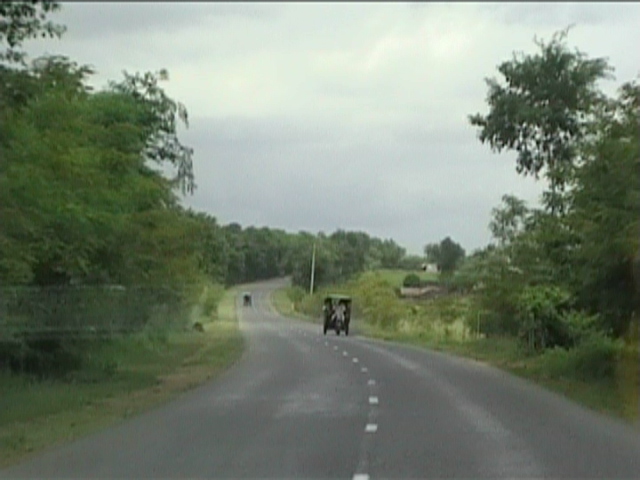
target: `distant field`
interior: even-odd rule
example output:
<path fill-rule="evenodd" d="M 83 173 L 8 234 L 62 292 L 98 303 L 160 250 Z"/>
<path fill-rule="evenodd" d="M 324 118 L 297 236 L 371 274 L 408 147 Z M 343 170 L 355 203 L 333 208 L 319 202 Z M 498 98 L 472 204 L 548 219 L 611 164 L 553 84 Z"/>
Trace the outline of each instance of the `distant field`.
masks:
<path fill-rule="evenodd" d="M 439 277 L 438 273 L 415 271 L 384 269 L 382 269 L 377 271 L 381 273 L 385 280 L 389 283 L 396 287 L 400 287 L 405 277 L 409 274 L 413 273 L 419 276 L 421 280 L 426 281 L 437 281 Z"/>

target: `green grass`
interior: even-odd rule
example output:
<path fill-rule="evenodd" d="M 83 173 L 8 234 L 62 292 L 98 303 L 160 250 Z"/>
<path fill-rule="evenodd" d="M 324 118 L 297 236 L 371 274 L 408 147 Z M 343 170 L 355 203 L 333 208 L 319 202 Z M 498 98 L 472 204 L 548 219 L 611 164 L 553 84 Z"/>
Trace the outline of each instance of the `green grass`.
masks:
<path fill-rule="evenodd" d="M 276 312 L 282 315 L 308 322 L 315 323 L 319 321 L 320 315 L 316 318 L 302 314 L 294 309 L 294 306 L 287 294 L 287 288 L 279 289 L 274 292 L 271 297 L 271 302 Z"/>
<path fill-rule="evenodd" d="M 275 291 L 271 297 L 272 306 L 273 305 L 277 312 L 288 317 L 303 317 L 295 311 L 294 306 L 287 294 L 287 290 L 283 288 Z"/>
<path fill-rule="evenodd" d="M 417 271 L 412 271 L 389 269 L 380 269 L 382 270 L 377 270 L 383 277 L 390 284 L 395 287 L 401 287 L 404 279 L 408 275 L 413 273 L 419 276 L 421 280 L 426 281 L 437 281 L 439 277 L 438 273 Z"/>
<path fill-rule="evenodd" d="M 501 369 L 532 381 L 548 389 L 561 394 L 591 409 L 617 417 L 632 423 L 638 422 L 638 385 L 634 388 L 623 387 L 631 392 L 621 394 L 620 389 L 614 380 L 609 379 L 595 380 L 583 380 L 572 378 L 555 373 L 559 370 L 557 364 L 553 365 L 553 355 L 530 356 L 523 351 L 515 338 L 476 338 L 471 336 L 464 340 L 454 334 L 449 336 L 443 335 L 440 328 L 426 328 L 420 324 L 399 330 L 384 330 L 360 320 L 357 324 L 359 334 L 382 340 L 408 344 L 440 351 L 475 360 Z M 290 301 L 288 307 L 279 310 L 282 315 L 290 315 L 291 306 Z M 283 305 L 274 301 L 274 305 L 277 309 Z M 637 366 L 634 370 L 637 381 L 638 371 Z M 302 315 L 296 312 L 296 318 Z M 275 296 L 282 293 L 276 292 Z"/>
<path fill-rule="evenodd" d="M 66 381 L 30 381 L 24 377 L 0 374 L 0 466 L 6 466 L 46 447 L 67 441 L 116 423 L 137 413 L 165 402 L 213 377 L 239 358 L 245 345 L 238 329 L 235 308 L 235 297 L 238 292 L 234 289 L 226 292 L 219 305 L 217 314 L 197 319 L 204 325 L 205 332 L 174 332 L 158 338 L 141 335 L 101 345 L 95 349 L 83 368 Z"/>

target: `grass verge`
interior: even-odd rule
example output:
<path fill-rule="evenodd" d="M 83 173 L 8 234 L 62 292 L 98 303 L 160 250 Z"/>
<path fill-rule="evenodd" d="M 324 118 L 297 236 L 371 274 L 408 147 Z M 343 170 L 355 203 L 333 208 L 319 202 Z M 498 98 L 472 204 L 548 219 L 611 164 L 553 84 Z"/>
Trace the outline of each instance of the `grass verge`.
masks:
<path fill-rule="evenodd" d="M 286 287 L 274 291 L 271 297 L 271 302 L 273 306 L 279 314 L 286 316 L 290 318 L 295 318 L 304 321 L 314 323 L 318 321 L 318 320 L 303 314 L 297 311 L 288 296 Z"/>
<path fill-rule="evenodd" d="M 541 356 L 529 356 L 523 353 L 517 341 L 511 338 L 473 338 L 465 340 L 448 339 L 427 334 L 423 331 L 403 332 L 381 329 L 364 322 L 357 322 L 357 331 L 366 337 L 412 345 L 452 354 L 482 362 L 532 381 L 550 390 L 560 394 L 586 407 L 624 420 L 631 424 L 639 424 L 637 387 L 634 394 L 623 395 L 615 381 L 611 379 L 592 380 L 586 381 L 555 374 L 549 357 Z M 282 315 L 313 320 L 297 312 L 291 315 L 292 307 L 284 289 L 274 292 L 274 306 Z M 276 302 L 275 298 L 284 296 L 284 300 Z"/>
<path fill-rule="evenodd" d="M 140 335 L 103 344 L 96 348 L 82 369 L 66 381 L 34 382 L 22 377 L 0 374 L 0 466 L 4 467 L 24 459 L 47 447 L 63 443 L 117 423 L 131 416 L 170 400 L 177 395 L 210 379 L 236 361 L 243 354 L 243 339 L 238 328 L 235 307 L 236 288 L 226 292 L 219 305 L 216 315 L 198 318 L 204 327 L 204 333 L 192 332 L 174 332 L 162 337 Z"/>

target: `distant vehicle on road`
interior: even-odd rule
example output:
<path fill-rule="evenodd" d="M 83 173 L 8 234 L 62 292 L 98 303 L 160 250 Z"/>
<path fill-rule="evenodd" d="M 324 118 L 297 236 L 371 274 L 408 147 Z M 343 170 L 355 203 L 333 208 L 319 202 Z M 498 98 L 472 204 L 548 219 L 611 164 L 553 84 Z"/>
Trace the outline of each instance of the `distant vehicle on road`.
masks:
<path fill-rule="evenodd" d="M 349 296 L 338 294 L 330 294 L 325 297 L 323 308 L 323 333 L 326 335 L 328 329 L 335 329 L 336 335 L 340 335 L 342 330 L 348 337 L 351 314 L 351 308 L 352 300 Z"/>
<path fill-rule="evenodd" d="M 246 306 L 251 306 L 252 304 L 252 298 L 251 293 L 247 292 L 244 292 L 243 295 L 243 305 Z"/>

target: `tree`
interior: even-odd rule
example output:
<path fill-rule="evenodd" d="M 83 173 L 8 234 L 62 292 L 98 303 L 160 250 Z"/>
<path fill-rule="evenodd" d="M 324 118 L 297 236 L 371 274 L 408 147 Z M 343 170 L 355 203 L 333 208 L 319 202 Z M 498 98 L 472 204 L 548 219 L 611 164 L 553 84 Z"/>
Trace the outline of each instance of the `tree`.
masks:
<path fill-rule="evenodd" d="M 502 200 L 503 208 L 494 208 L 492 211 L 492 219 L 489 225 L 490 230 L 494 238 L 498 240 L 500 245 L 504 246 L 510 244 L 524 229 L 529 211 L 526 206 L 525 202 L 512 195 L 503 195 Z"/>
<path fill-rule="evenodd" d="M 571 193 L 572 210 L 569 219 L 581 241 L 572 252 L 576 272 L 574 289 L 582 306 L 602 315 L 611 331 L 618 336 L 627 330 L 637 298 L 633 274 L 634 259 L 638 250 L 640 187 L 637 176 L 640 169 L 640 142 L 638 113 L 640 106 L 640 85 L 636 82 L 623 84 L 617 99 L 611 103 L 612 109 L 600 121 L 599 135 L 584 147 L 585 162 L 576 175 L 575 187 Z"/>
<path fill-rule="evenodd" d="M 338 230 L 329 236 L 329 241 L 335 245 L 335 249 L 338 256 L 336 267 L 339 273 L 340 279 L 347 279 L 357 273 L 363 272 L 366 268 L 368 255 L 371 245 L 371 239 L 365 232 L 356 232 L 350 231 Z"/>
<path fill-rule="evenodd" d="M 0 43 L 8 46 L 4 51 L 0 51 L 0 65 L 4 64 L 19 63 L 24 64 L 26 54 L 20 49 L 24 40 L 41 37 L 61 37 L 66 28 L 47 20 L 49 14 L 60 10 L 60 3 L 56 1 L 44 0 L 18 1 L 6 1 L 0 2 Z"/>
<path fill-rule="evenodd" d="M 110 82 L 110 89 L 115 92 L 129 95 L 147 109 L 146 129 L 147 137 L 144 153 L 146 159 L 158 164 L 167 163 L 178 169 L 173 180 L 173 185 L 180 187 L 183 193 L 193 193 L 195 186 L 192 157 L 193 149 L 182 144 L 177 135 L 177 122 L 181 121 L 187 128 L 189 125 L 187 108 L 182 104 L 170 98 L 158 84 L 169 79 L 168 72 L 164 69 L 157 72 L 151 72 L 130 74 L 125 72 L 123 82 Z"/>
<path fill-rule="evenodd" d="M 189 263 L 194 252 L 176 248 L 170 251 L 152 246 L 176 229 L 184 228 L 186 232 L 195 232 L 177 209 L 173 183 L 148 166 L 146 152 L 150 145 L 158 148 L 155 162 L 172 162 L 176 158 L 158 144 L 159 132 L 172 134 L 172 101 L 158 88 L 150 101 L 142 101 L 135 91 L 115 88 L 93 94 L 85 83 L 92 70 L 62 57 L 43 57 L 22 70 L 3 70 L 0 92 L 12 91 L 1 114 L 0 149 L 3 161 L 0 167 L 0 217 L 8 227 L 0 235 L 0 278 L 7 283 L 34 283 L 38 285 L 145 281 L 160 263 L 177 265 L 174 260 Z M 173 268 L 176 277 L 180 269 Z M 164 224 L 162 232 L 157 227 Z"/>
<path fill-rule="evenodd" d="M 406 256 L 406 250 L 391 239 L 385 239 L 381 244 L 381 266 L 384 268 L 390 268 L 388 269 L 398 268 L 402 259 Z"/>
<path fill-rule="evenodd" d="M 421 270 L 425 259 L 421 256 L 417 255 L 405 255 L 399 262 L 398 267 L 404 270 L 412 270 L 414 271 Z"/>
<path fill-rule="evenodd" d="M 578 157 L 580 143 L 588 133 L 593 116 L 603 103 L 603 96 L 597 88 L 597 81 L 609 77 L 612 70 L 604 58 L 590 59 L 580 51 L 570 51 L 565 43 L 568 30 L 554 34 L 550 43 L 534 40 L 541 52 L 535 55 L 514 55 L 512 59 L 499 65 L 498 70 L 504 77 L 504 85 L 494 78 L 485 80 L 488 87 L 487 101 L 491 111 L 486 115 L 476 114 L 469 117 L 470 123 L 480 129 L 479 138 L 482 143 L 487 142 L 494 151 L 513 150 L 517 152 L 517 172 L 537 177 L 544 168 L 551 190 L 544 195 L 545 206 L 553 213 L 561 213 L 565 210 L 563 191 L 569 180 Z"/>
<path fill-rule="evenodd" d="M 455 270 L 460 260 L 464 258 L 465 254 L 465 250 L 448 236 L 437 244 L 435 243 L 426 245 L 423 249 L 428 261 L 437 265 L 439 270 L 444 273 L 450 273 Z"/>

